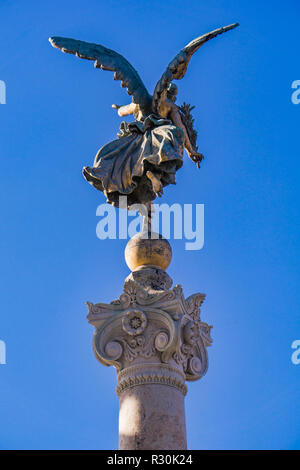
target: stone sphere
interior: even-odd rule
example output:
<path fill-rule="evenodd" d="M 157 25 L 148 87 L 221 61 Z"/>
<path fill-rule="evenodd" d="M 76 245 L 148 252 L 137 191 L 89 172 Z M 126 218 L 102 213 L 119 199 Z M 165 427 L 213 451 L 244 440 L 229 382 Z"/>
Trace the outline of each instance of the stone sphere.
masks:
<path fill-rule="evenodd" d="M 136 270 L 139 266 L 149 265 L 158 267 L 164 270 L 166 270 L 170 263 L 172 258 L 172 250 L 168 241 L 160 234 L 147 232 L 140 232 L 130 239 L 126 246 L 125 253 L 125 259 L 128 266 L 131 271 Z M 151 238 L 151 236 L 155 236 L 155 238 Z"/>

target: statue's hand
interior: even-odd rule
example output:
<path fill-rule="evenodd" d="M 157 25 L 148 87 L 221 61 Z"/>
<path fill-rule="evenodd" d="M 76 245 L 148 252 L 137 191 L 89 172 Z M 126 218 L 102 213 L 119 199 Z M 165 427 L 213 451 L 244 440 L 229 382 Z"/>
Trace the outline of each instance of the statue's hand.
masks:
<path fill-rule="evenodd" d="M 121 105 L 113 104 L 112 103 L 112 108 L 113 108 L 117 110 L 121 107 Z"/>
<path fill-rule="evenodd" d="M 204 158 L 203 154 L 196 152 L 194 152 L 190 154 L 190 157 L 192 161 L 196 163 L 198 168 L 200 168 L 200 163 Z"/>

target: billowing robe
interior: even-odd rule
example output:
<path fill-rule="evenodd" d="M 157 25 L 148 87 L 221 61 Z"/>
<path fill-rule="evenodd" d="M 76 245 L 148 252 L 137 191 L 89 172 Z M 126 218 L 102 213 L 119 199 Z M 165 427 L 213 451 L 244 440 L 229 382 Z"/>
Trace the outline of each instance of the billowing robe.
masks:
<path fill-rule="evenodd" d="M 175 183 L 175 173 L 183 165 L 184 133 L 180 128 L 173 125 L 171 121 L 152 114 L 146 117 L 144 121 L 137 121 L 130 123 L 122 122 L 118 139 L 107 144 L 99 150 L 95 158 L 93 167 L 83 167 L 83 174 L 87 181 L 97 189 L 104 193 L 109 203 L 118 206 L 120 196 L 126 195 L 128 206 L 136 203 L 143 204 L 155 199 L 156 195 L 153 190 L 151 181 L 145 176 L 148 169 L 159 177 L 163 187 Z"/>

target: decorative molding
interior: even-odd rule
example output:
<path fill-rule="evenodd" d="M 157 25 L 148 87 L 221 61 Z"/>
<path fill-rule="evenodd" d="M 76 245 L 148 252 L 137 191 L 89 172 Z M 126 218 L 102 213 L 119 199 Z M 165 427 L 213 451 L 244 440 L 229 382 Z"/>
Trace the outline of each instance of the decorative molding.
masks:
<path fill-rule="evenodd" d="M 119 396 L 123 392 L 128 389 L 138 385 L 153 384 L 158 384 L 171 386 L 177 388 L 185 395 L 187 392 L 187 388 L 185 384 L 185 376 L 180 368 L 161 363 L 141 363 L 128 367 L 120 372 L 118 374 L 118 385 L 116 391 Z"/>
<path fill-rule="evenodd" d="M 137 364 L 130 366 L 123 370 L 118 373 L 118 384 L 122 380 L 129 376 L 132 376 L 136 374 L 140 374 L 142 370 L 155 370 L 159 369 L 161 373 L 170 374 L 176 374 L 185 382 L 185 374 L 177 367 L 172 366 L 168 364 L 158 363 L 147 363 L 145 364 Z"/>
<path fill-rule="evenodd" d="M 116 390 L 117 395 L 120 396 L 122 392 L 130 388 L 140 385 L 158 384 L 162 385 L 166 385 L 174 387 L 179 389 L 185 396 L 187 392 L 187 388 L 184 382 L 170 376 L 166 376 L 157 374 L 152 374 L 150 375 L 145 374 L 131 377 L 127 380 L 122 381 L 117 387 Z"/>

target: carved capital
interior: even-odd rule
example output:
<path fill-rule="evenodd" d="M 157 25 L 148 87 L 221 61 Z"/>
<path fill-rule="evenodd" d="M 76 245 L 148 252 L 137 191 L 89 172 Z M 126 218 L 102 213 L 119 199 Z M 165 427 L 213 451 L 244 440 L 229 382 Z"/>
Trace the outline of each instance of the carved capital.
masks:
<path fill-rule="evenodd" d="M 118 379 L 117 394 L 129 387 L 150 383 L 161 383 L 175 387 L 186 393 L 185 380 L 193 381 L 199 379 L 206 373 L 208 366 L 207 348 L 211 343 L 210 331 L 211 327 L 200 320 L 200 308 L 205 298 L 205 294 L 196 294 L 184 299 L 182 288 L 178 285 L 171 289 L 158 288 L 155 276 L 167 280 L 160 272 L 156 273 L 147 267 L 147 272 L 137 276 L 130 276 L 126 279 L 123 292 L 118 299 L 108 304 L 101 303 L 95 304 L 88 302 L 88 321 L 96 328 L 93 342 L 93 346 L 96 357 L 103 365 L 114 365 L 118 372 Z M 145 289 L 145 273 L 150 279 L 155 288 L 148 285 Z M 142 282 L 137 281 L 142 277 Z"/>

